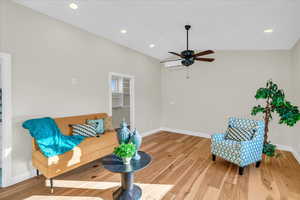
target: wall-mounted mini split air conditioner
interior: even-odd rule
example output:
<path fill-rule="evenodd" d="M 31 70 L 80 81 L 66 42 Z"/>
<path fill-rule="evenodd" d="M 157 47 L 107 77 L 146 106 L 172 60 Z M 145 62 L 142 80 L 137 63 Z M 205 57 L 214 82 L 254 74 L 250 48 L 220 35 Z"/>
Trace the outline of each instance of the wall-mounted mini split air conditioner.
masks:
<path fill-rule="evenodd" d="M 165 68 L 170 69 L 182 69 L 185 67 L 181 64 L 181 60 L 177 60 L 179 61 L 168 61 L 164 63 L 163 64 Z"/>

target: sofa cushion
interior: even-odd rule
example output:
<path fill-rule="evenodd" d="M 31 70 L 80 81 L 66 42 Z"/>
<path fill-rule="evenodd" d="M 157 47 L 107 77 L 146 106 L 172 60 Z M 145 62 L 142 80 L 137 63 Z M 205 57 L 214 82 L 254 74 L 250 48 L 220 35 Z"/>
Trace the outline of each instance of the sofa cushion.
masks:
<path fill-rule="evenodd" d="M 39 168 L 46 177 L 49 178 L 56 176 L 62 173 L 83 165 L 90 162 L 100 158 L 104 156 L 113 152 L 114 147 L 118 146 L 115 132 L 105 132 L 104 136 L 98 137 L 89 137 L 84 139 L 83 142 L 76 147 L 72 150 L 60 155 L 47 158 L 39 151 L 34 151 L 32 155 L 33 157 L 33 165 L 37 168 Z"/>
<path fill-rule="evenodd" d="M 80 135 L 86 137 L 93 137 L 97 136 L 96 127 L 92 126 L 93 125 L 83 124 L 74 124 L 72 125 L 73 129 L 73 135 Z"/>

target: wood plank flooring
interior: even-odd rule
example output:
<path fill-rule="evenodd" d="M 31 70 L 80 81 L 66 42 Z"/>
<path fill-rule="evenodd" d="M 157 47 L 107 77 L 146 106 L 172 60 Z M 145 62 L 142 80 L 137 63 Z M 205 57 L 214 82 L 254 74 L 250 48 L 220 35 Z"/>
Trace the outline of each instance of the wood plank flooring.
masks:
<path fill-rule="evenodd" d="M 211 161 L 210 148 L 210 140 L 203 138 L 174 133 L 165 132 L 161 132 L 144 138 L 142 149 L 152 155 L 153 161 L 151 165 L 135 174 L 135 182 L 145 184 L 145 188 L 146 194 L 142 198 L 146 200 L 195 200 L 212 200 L 216 199 L 225 200 L 253 200 L 300 199 L 300 166 L 290 152 L 281 151 L 281 157 L 268 161 L 264 158 L 260 168 L 255 168 L 254 164 L 246 168 L 243 176 L 238 175 L 238 167 L 217 157 L 217 162 Z M 43 197 L 49 196 L 51 200 L 56 200 L 65 199 L 62 197 L 77 197 L 77 199 L 107 199 L 112 199 L 111 194 L 117 187 L 116 183 L 120 182 L 120 175 L 108 172 L 107 170 L 103 169 L 98 160 L 87 165 L 60 176 L 55 179 L 54 184 L 57 185 L 53 194 L 50 194 L 49 187 L 45 187 L 45 180 L 42 176 L 31 179 L 5 189 L 1 189 L 0 194 L 0 199 L 7 200 L 17 200 L 21 199 L 34 200 L 47 199 Z M 157 195 L 166 187 L 170 187 L 161 196 Z M 110 187 L 100 186 L 104 183 Z"/>

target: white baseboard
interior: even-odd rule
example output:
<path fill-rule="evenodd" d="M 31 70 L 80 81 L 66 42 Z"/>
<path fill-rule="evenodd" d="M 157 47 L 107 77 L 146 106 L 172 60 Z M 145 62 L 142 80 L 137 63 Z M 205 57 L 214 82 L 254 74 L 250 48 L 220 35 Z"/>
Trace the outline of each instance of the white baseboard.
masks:
<path fill-rule="evenodd" d="M 292 147 L 285 145 L 276 144 L 276 148 L 280 150 L 287 151 L 291 152 L 295 158 L 298 162 L 300 165 L 300 156 L 297 152 L 297 151 L 292 148 Z"/>
<path fill-rule="evenodd" d="M 293 149 L 291 153 L 294 155 L 295 158 L 298 162 L 300 165 L 300 156 L 298 152 L 294 150 Z"/>
<path fill-rule="evenodd" d="M 291 152 L 293 151 L 293 148 L 289 146 L 285 145 L 275 144 L 277 149 Z"/>
<path fill-rule="evenodd" d="M 201 137 L 208 138 L 212 137 L 209 135 L 211 134 L 204 133 L 193 131 L 187 130 L 175 129 L 164 127 L 163 128 L 162 126 L 161 131 L 166 131 L 171 132 L 184 134 L 189 135 Z"/>
<path fill-rule="evenodd" d="M 142 138 L 143 137 L 157 133 L 161 131 L 161 129 L 159 128 L 157 129 L 155 129 L 141 133 Z"/>
<path fill-rule="evenodd" d="M 35 176 L 36 176 L 36 171 L 34 170 L 30 171 L 28 171 L 22 174 L 12 177 L 11 181 L 11 185 L 14 185 L 15 184 L 31 178 Z"/>
<path fill-rule="evenodd" d="M 277 149 L 291 152 L 295 158 L 298 162 L 300 165 L 300 156 L 299 154 L 296 150 L 289 146 L 284 145 L 276 144 Z"/>

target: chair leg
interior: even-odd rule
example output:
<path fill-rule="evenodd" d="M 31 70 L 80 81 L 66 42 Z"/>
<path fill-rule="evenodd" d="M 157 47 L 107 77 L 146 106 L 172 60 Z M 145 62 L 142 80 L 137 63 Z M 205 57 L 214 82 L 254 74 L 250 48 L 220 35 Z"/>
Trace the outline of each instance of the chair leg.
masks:
<path fill-rule="evenodd" d="M 216 155 L 212 154 L 212 160 L 215 161 L 216 159 Z"/>
<path fill-rule="evenodd" d="M 239 167 L 239 175 L 243 175 L 244 169 L 244 167 Z"/>
<path fill-rule="evenodd" d="M 256 164 L 256 168 L 259 168 L 261 163 L 261 161 L 257 161 Z"/>
<path fill-rule="evenodd" d="M 39 176 L 40 174 L 39 175 L 39 170 L 37 168 L 36 172 L 36 175 Z"/>
<path fill-rule="evenodd" d="M 53 184 L 53 180 L 54 179 L 50 178 L 50 181 L 51 193 L 55 192 L 54 191 Z"/>

